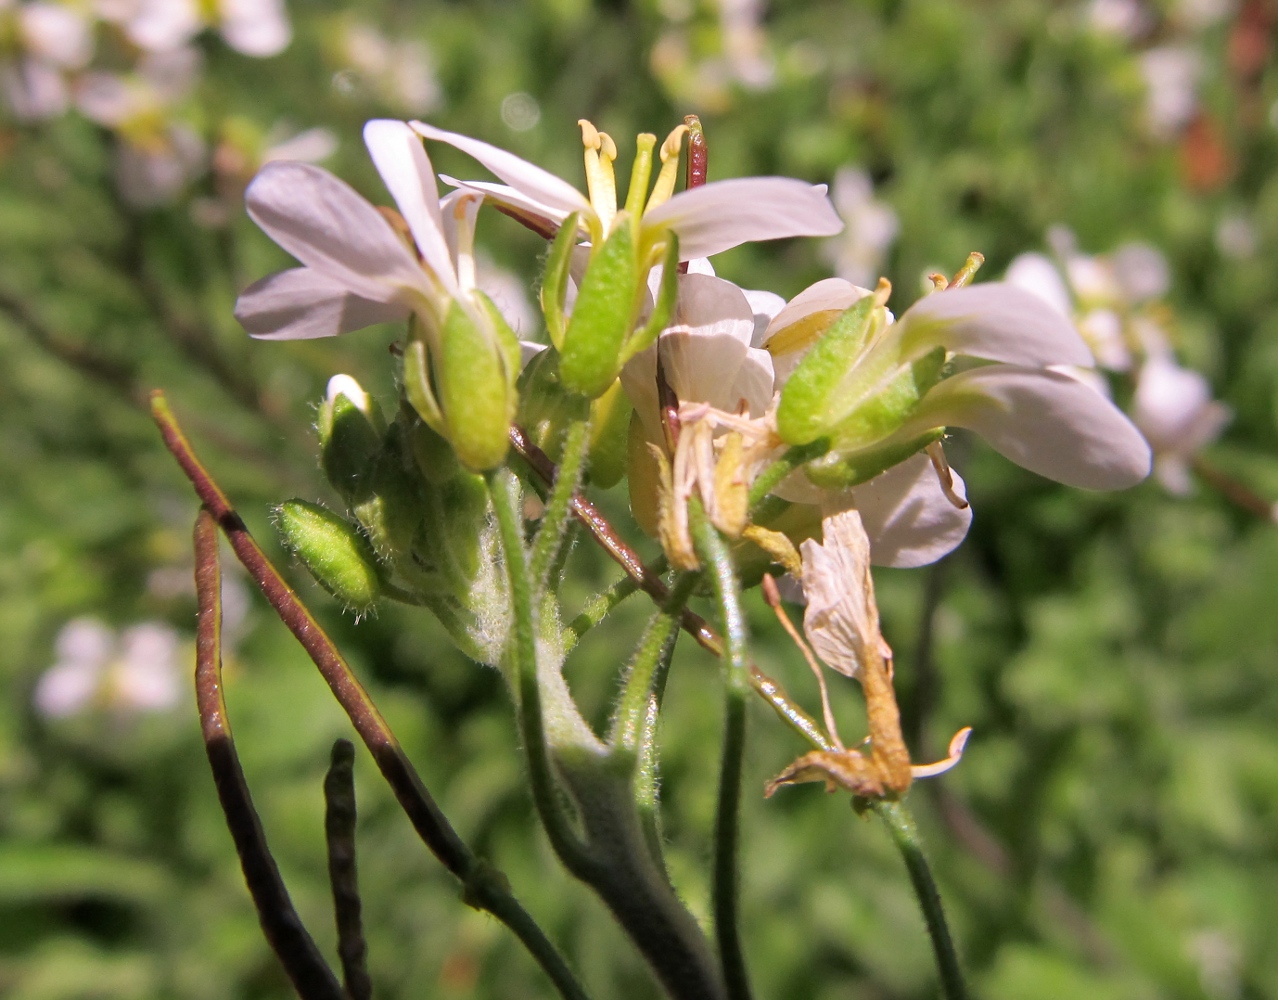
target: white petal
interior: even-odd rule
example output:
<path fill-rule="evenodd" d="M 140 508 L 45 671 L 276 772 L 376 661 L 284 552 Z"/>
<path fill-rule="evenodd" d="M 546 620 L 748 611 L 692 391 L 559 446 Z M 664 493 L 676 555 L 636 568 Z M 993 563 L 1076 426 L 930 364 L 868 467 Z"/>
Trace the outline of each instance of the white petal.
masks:
<path fill-rule="evenodd" d="M 577 211 L 588 213 L 593 211 L 587 199 L 575 188 L 554 175 L 508 152 L 481 141 L 433 127 L 421 122 L 412 122 L 410 127 L 427 138 L 444 142 L 472 156 L 499 178 L 542 207 L 542 213 L 556 212 L 560 218 Z"/>
<path fill-rule="evenodd" d="M 450 292 L 456 292 L 455 270 L 443 234 L 443 223 L 433 170 L 420 139 L 404 122 L 380 119 L 366 122 L 363 134 L 366 145 L 377 169 L 407 223 L 426 264 Z"/>
<path fill-rule="evenodd" d="M 220 0 L 221 32 L 227 43 L 238 52 L 252 57 L 263 58 L 277 55 L 289 46 L 292 36 L 292 29 L 282 0 Z"/>
<path fill-rule="evenodd" d="M 761 345 L 773 354 L 778 389 L 782 386 L 808 350 L 829 325 L 856 302 L 872 293 L 841 278 L 830 278 L 817 282 L 801 292 L 773 317 L 762 337 Z"/>
<path fill-rule="evenodd" d="M 325 160 L 335 153 L 338 147 L 338 140 L 335 134 L 326 128 L 316 127 L 304 131 L 270 146 L 263 154 L 262 159 L 263 163 L 279 160 L 293 160 L 316 163 Z"/>
<path fill-rule="evenodd" d="M 1214 401 L 1207 381 L 1200 373 L 1180 367 L 1170 356 L 1152 355 L 1141 368 L 1133 401 L 1132 418 L 1157 451 L 1189 455 L 1218 436 L 1232 415 L 1228 408 Z"/>
<path fill-rule="evenodd" d="M 827 236 L 839 232 L 844 226 L 822 188 L 793 178 L 757 177 L 719 181 L 683 191 L 643 216 L 643 228 L 671 228 L 678 234 L 680 259 L 708 257 L 746 242 L 802 236 Z"/>
<path fill-rule="evenodd" d="M 786 305 L 785 299 L 780 295 L 763 290 L 742 289 L 744 294 L 753 311 L 755 319 L 755 330 L 751 341 L 753 347 L 762 347 L 765 334 L 771 322 Z"/>
<path fill-rule="evenodd" d="M 905 357 L 916 357 L 939 345 L 953 353 L 1024 366 L 1065 364 L 1088 367 L 1095 365 L 1090 349 L 1071 323 L 1036 294 L 1006 283 L 990 283 L 930 294 L 913 305 L 902 316 L 898 326 Z"/>
<path fill-rule="evenodd" d="M 128 21 L 126 31 L 130 39 L 140 47 L 149 51 L 164 51 L 177 48 L 195 36 L 202 28 L 201 17 L 196 0 L 141 0 L 140 8 Z"/>
<path fill-rule="evenodd" d="M 28 52 L 67 69 L 80 69 L 87 65 L 92 56 L 94 43 L 90 23 L 83 14 L 69 7 L 43 2 L 27 3 L 17 9 Z"/>
<path fill-rule="evenodd" d="M 296 162 L 276 162 L 265 165 L 245 192 L 248 214 L 277 243 L 304 264 L 329 277 L 360 297 L 383 302 L 410 298 L 409 290 L 428 293 L 427 278 L 416 259 L 377 210 L 351 187 L 318 166 Z"/>
<path fill-rule="evenodd" d="M 964 540 L 972 519 L 971 507 L 957 509 L 943 494 L 936 471 L 927 455 L 920 453 L 854 489 L 852 493 L 871 543 L 871 562 L 876 565 L 905 568 L 927 565 L 948 554 Z M 963 480 L 952 472 L 953 488 L 959 496 L 966 497 Z"/>
<path fill-rule="evenodd" d="M 1072 299 L 1059 268 L 1045 255 L 1038 253 L 1023 253 L 1015 258 L 1008 267 L 1004 279 L 1007 283 L 1038 295 L 1067 319 L 1072 317 L 1073 309 Z"/>
<path fill-rule="evenodd" d="M 925 397 L 922 408 L 900 433 L 904 435 L 940 426 L 960 426 L 977 432 L 1005 457 L 1038 474 L 1072 486 L 1104 490 L 1128 488 L 1148 476 L 1152 464 L 1149 446 L 1132 423 L 1108 400 L 1087 385 L 1059 372 L 1006 365 L 992 365 L 963 372 L 944 380 Z"/>
<path fill-rule="evenodd" d="M 250 286 L 237 298 L 235 317 L 252 337 L 268 340 L 310 339 L 338 335 L 378 323 L 406 319 L 408 308 L 393 302 L 374 302 L 349 293 L 343 285 L 309 268 L 298 268 L 267 276 Z"/>
<path fill-rule="evenodd" d="M 538 220 L 544 220 L 552 232 L 570 213 L 551 208 L 536 200 L 528 197 L 508 185 L 477 181 L 462 181 L 442 173 L 439 178 L 445 183 L 461 190 L 470 190 L 482 193 L 486 200 L 508 209 L 518 216 L 529 216 Z"/>

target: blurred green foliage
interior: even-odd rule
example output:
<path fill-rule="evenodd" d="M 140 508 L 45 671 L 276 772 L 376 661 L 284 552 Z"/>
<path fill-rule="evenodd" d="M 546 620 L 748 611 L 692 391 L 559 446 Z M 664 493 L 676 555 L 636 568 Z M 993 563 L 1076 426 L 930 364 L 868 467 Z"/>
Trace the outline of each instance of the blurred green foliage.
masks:
<path fill-rule="evenodd" d="M 293 3 L 295 40 L 282 56 L 254 61 L 203 35 L 204 76 L 178 113 L 217 151 L 231 131 L 324 125 L 340 140 L 328 167 L 377 201 L 387 202 L 358 138 L 365 118 L 407 114 L 372 73 L 351 68 L 344 38 L 359 24 L 426 47 L 440 91 L 431 122 L 492 141 L 574 180 L 580 172 L 576 119 L 587 116 L 617 137 L 667 129 L 691 111 L 706 123 L 712 178 L 775 172 L 827 183 L 843 165 L 864 166 L 901 224 L 885 267 L 902 310 L 929 269 L 952 271 L 976 248 L 993 276 L 1060 222 L 1092 253 L 1138 238 L 1159 247 L 1170 261 L 1177 346 L 1236 413 L 1211 460 L 1262 495 L 1278 496 L 1278 283 L 1278 75 L 1270 49 L 1273 4 L 1244 0 L 1196 23 L 1192 3 L 886 0 L 774 3 L 747 37 L 768 76 L 733 63 L 728 0 L 311 3 Z M 136 210 L 116 194 L 113 136 L 74 112 L 43 124 L 0 128 L 0 992 L 12 999 L 286 997 L 289 988 L 261 937 L 207 773 L 191 698 L 168 712 L 137 713 L 110 699 L 65 719 L 38 712 L 32 697 L 66 621 L 91 614 L 117 628 L 152 619 L 194 636 L 188 534 L 196 503 L 144 414 L 145 391 L 163 386 L 208 464 L 261 540 L 273 546 L 268 507 L 288 495 L 328 501 L 310 429 L 326 378 L 347 371 L 386 402 L 393 397 L 388 328 L 330 341 L 252 343 L 230 317 L 236 291 L 287 260 L 244 216 L 228 175 L 208 172 L 166 206 Z M 976 995 L 990 999 L 1278 998 L 1278 952 L 1270 908 L 1278 890 L 1278 530 L 1202 484 L 1187 498 L 1169 497 L 1152 481 L 1122 495 L 1086 494 L 1043 482 L 963 438 L 951 448 L 977 512 L 968 542 L 937 568 L 878 574 L 908 738 L 918 759 L 933 759 L 958 726 L 976 727 L 962 766 L 913 795 Z M 389 606 L 357 623 L 293 568 L 302 591 L 370 686 L 441 805 L 471 844 L 498 864 L 598 997 L 655 997 L 657 989 L 594 898 L 557 868 L 531 813 L 509 706 L 497 675 L 465 662 L 423 612 Z M 926 938 L 902 868 L 883 831 L 812 787 L 746 799 L 743 874 L 744 936 L 759 997 L 920 998 L 937 995 Z M 376 997 L 549 997 L 551 988 L 502 927 L 460 904 L 457 887 L 424 850 L 365 758 L 358 760 L 360 868 Z M 227 667 L 231 715 L 265 828 L 300 911 L 324 947 L 332 949 L 319 791 L 331 742 L 348 728 L 307 659 L 252 595 Z M 719 725 L 716 663 L 691 645 L 678 654 L 665 705 L 663 784 L 673 877 L 695 913 L 704 916 Z M 1201 70 L 1196 115 L 1169 135 L 1150 130 L 1141 53 L 1171 43 L 1197 52 Z M 633 597 L 573 655 L 569 681 L 601 719 L 646 607 Z M 790 295 L 829 272 L 813 242 L 744 247 L 715 260 L 723 277 Z M 752 711 L 746 787 L 755 790 L 802 749 L 761 705 Z M 758 663 L 814 707 L 810 674 L 759 603 L 754 612 Z M 504 217 L 485 213 L 480 238 L 489 255 L 532 285 L 542 244 Z M 597 552 L 581 545 L 569 564 L 583 598 L 618 575 Z M 1142 16 L 1131 33 L 1104 29 L 1102 13 L 1127 6 Z M 1226 220 L 1244 220 L 1252 243 L 1238 254 L 1218 236 Z M 466 176 L 466 161 L 434 146 L 439 171 Z M 837 691 L 847 730 L 856 730 L 856 690 Z M 601 500 L 626 525 L 621 495 Z"/>

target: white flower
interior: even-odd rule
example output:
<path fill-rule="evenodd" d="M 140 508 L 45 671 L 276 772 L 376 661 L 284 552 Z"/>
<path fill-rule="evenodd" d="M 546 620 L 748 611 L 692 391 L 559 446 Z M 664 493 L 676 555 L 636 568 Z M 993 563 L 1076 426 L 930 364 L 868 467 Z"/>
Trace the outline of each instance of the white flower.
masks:
<path fill-rule="evenodd" d="M 846 223 L 845 232 L 825 243 L 825 252 L 837 276 L 857 285 L 872 284 L 881 272 L 883 258 L 897 236 L 899 223 L 896 213 L 887 203 L 875 198 L 873 183 L 868 173 L 861 169 L 846 167 L 836 173 L 832 191 L 832 199 L 837 212 Z"/>
<path fill-rule="evenodd" d="M 1149 49 L 1140 56 L 1140 66 L 1147 89 L 1147 118 L 1151 131 L 1157 136 L 1166 138 L 1175 135 L 1191 121 L 1198 107 L 1197 91 L 1202 72 L 1202 58 L 1197 49 L 1186 46 L 1167 45 Z"/>
<path fill-rule="evenodd" d="M 391 40 L 370 25 L 357 23 L 343 29 L 341 44 L 344 61 L 385 101 L 394 109 L 407 115 L 424 115 L 437 110 L 443 103 L 443 92 L 436 75 L 434 59 L 424 42 L 414 39 Z M 337 74 L 336 81 L 346 80 L 350 70 Z"/>
<path fill-rule="evenodd" d="M 37 709 L 48 718 L 65 718 L 103 707 L 125 712 L 158 712 L 173 708 L 182 696 L 182 677 L 186 669 L 177 656 L 183 643 L 178 633 L 167 625 L 147 621 L 118 634 L 96 618 L 80 618 L 66 624 L 56 639 L 57 660 L 39 679 L 33 696 Z"/>
<path fill-rule="evenodd" d="M 100 0 L 99 13 L 104 19 L 119 24 L 133 43 L 150 52 L 163 52 L 185 46 L 207 27 L 216 26 L 229 46 L 245 55 L 256 57 L 269 57 L 282 52 L 291 41 L 292 31 L 283 0 L 148 0 Z"/>
<path fill-rule="evenodd" d="M 80 82 L 76 96 L 77 105 L 85 116 L 113 130 L 119 139 L 116 164 L 117 180 L 122 196 L 132 204 L 145 208 L 164 204 L 176 197 L 205 167 L 206 149 L 202 139 L 189 127 L 175 119 L 172 107 L 185 97 L 196 80 L 200 63 L 199 53 L 190 47 L 145 56 L 132 74 L 120 75 L 102 72 L 87 73 Z"/>
<path fill-rule="evenodd" d="M 980 433 L 999 452 L 1031 471 L 1070 485 L 1096 489 L 1118 489 L 1133 485 L 1149 474 L 1150 454 L 1145 441 L 1122 413 L 1093 388 L 1052 368 L 1063 365 L 1091 368 L 1092 353 L 1070 324 L 1036 295 L 1007 284 L 992 283 L 938 292 L 919 300 L 896 322 L 882 321 L 844 380 L 854 393 L 834 400 L 842 414 L 849 415 L 893 386 L 910 380 L 911 365 L 941 347 L 956 371 L 929 388 L 888 440 L 866 440 L 855 447 L 875 449 L 946 427 L 963 427 Z M 772 351 L 779 375 L 790 377 L 793 367 L 834 319 L 868 293 L 839 279 L 826 279 L 799 295 L 772 322 L 762 345 Z"/>
<path fill-rule="evenodd" d="M 375 119 L 364 126 L 365 143 L 407 226 L 411 246 L 373 205 L 331 173 L 307 163 L 279 161 L 266 164 L 245 192 L 248 212 L 258 225 L 305 266 L 266 277 L 247 289 L 238 299 L 235 314 L 250 335 L 263 339 L 302 339 L 331 336 L 378 323 L 405 319 L 416 310 L 441 320 L 450 301 L 466 297 L 476 286 L 471 239 L 479 199 L 459 191 L 440 202 L 430 162 L 419 138 L 402 122 Z"/>
<path fill-rule="evenodd" d="M 741 178 L 712 182 L 673 195 L 683 125 L 676 129 L 660 147 L 661 169 L 652 191 L 632 191 L 620 210 L 612 164 L 618 152 L 611 138 L 582 122 L 589 198 L 556 176 L 508 152 L 478 140 L 416 122 L 412 126 L 426 138 L 447 143 L 475 158 L 505 184 L 474 181 L 455 182 L 482 193 L 505 207 L 557 226 L 573 213 L 579 213 L 579 227 L 595 246 L 602 244 L 621 211 L 629 205 L 640 218 L 638 238 L 641 247 L 654 245 L 668 230 L 678 235 L 680 260 L 708 257 L 746 242 L 801 236 L 833 235 L 843 228 L 822 187 L 794 179 L 774 177 Z M 643 172 L 635 169 L 632 179 Z M 651 145 L 646 155 L 651 162 Z"/>
<path fill-rule="evenodd" d="M 69 6 L 46 2 L 35 2 L 15 6 L 10 3 L 0 4 L 0 29 L 12 34 L 16 50 L 11 58 L 0 64 L 0 79 L 13 112 L 21 120 L 31 121 L 48 119 L 64 113 L 70 105 L 69 74 L 82 69 L 89 63 L 93 52 L 92 24 L 84 14 Z"/>
<path fill-rule="evenodd" d="M 758 347 L 772 318 L 781 310 L 785 301 L 770 293 L 746 292 L 710 273 L 708 262 L 693 261 L 689 274 L 680 277 L 675 314 L 655 345 L 631 359 L 622 372 L 621 381 L 635 407 L 644 443 L 660 444 L 664 440 L 656 388 L 657 355 L 660 350 L 663 374 L 681 404 L 701 403 L 725 413 L 741 413 L 762 423 L 771 421 L 778 388 L 771 353 Z M 814 488 L 797 474 L 776 491 L 783 498 L 827 508 L 857 507 L 871 540 L 871 560 L 877 565 L 899 567 L 919 566 L 935 561 L 956 547 L 965 536 L 972 517 L 969 507 L 957 507 L 946 497 L 928 456 L 920 453 L 855 488 L 831 493 Z M 963 481 L 954 475 L 953 490 L 961 498 L 964 494 Z M 773 458 L 781 453 L 774 438 Z"/>
<path fill-rule="evenodd" d="M 1180 495 L 1188 493 L 1191 487 L 1189 463 L 1195 453 L 1218 437 L 1233 415 L 1228 407 L 1214 400 L 1206 379 L 1197 372 L 1180 367 L 1169 354 L 1157 353 L 1151 355 L 1141 367 L 1133 403 L 1133 418 L 1155 452 L 1155 475 L 1169 492 Z"/>

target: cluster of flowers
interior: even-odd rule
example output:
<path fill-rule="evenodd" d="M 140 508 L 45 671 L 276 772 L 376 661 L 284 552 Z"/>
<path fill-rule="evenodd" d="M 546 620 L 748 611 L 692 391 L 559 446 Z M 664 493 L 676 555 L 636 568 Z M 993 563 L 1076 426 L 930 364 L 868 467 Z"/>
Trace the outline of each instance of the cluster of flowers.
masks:
<path fill-rule="evenodd" d="M 1107 255 L 1086 255 L 1077 250 L 1072 233 L 1058 227 L 1049 236 L 1055 259 L 1039 253 L 1026 253 L 1013 260 L 1006 275 L 1007 282 L 1031 290 L 1077 327 L 1103 370 L 1133 381 L 1131 416 L 1153 448 L 1155 475 L 1167 490 L 1180 496 L 1189 492 L 1192 483 L 1189 471 L 1197 453 L 1220 435 L 1232 416 L 1228 407 L 1214 399 L 1210 386 L 1202 374 L 1179 365 L 1173 349 L 1171 310 L 1161 301 L 1170 288 L 1169 268 L 1160 251 L 1146 244 L 1130 243 Z M 1108 385 L 1099 377 L 1095 383 L 1104 391 Z"/>
<path fill-rule="evenodd" d="M 225 221 L 226 209 L 261 165 L 275 159 L 322 161 L 334 152 L 337 140 L 327 129 L 313 128 L 300 133 L 280 123 L 265 131 L 239 115 L 210 121 L 210 109 L 198 104 L 202 56 L 195 42 L 210 29 L 239 54 L 253 58 L 277 57 L 291 44 L 293 32 L 283 0 L 94 0 L 84 3 L 61 0 L 0 0 L 0 88 L 12 118 L 24 123 L 44 122 L 74 110 L 110 131 L 117 144 L 116 178 L 123 200 L 139 209 L 169 204 L 210 169 L 215 173 L 219 197 L 193 205 L 197 220 L 213 225 Z M 437 108 L 442 99 L 429 54 L 420 42 L 390 40 L 363 23 L 338 19 L 334 24 L 335 86 L 339 92 L 366 91 L 385 104 L 416 114 Z"/>
<path fill-rule="evenodd" d="M 504 462 L 511 424 L 538 392 L 558 391 L 629 413 L 627 469 L 633 510 L 641 524 L 659 537 L 675 566 L 694 561 L 685 526 L 687 501 L 696 496 L 721 530 L 738 537 L 748 528 L 740 493 L 783 454 L 810 447 L 815 457 L 774 488 L 790 505 L 781 521 L 746 536 L 777 558 L 805 538 L 819 537 L 821 517 L 854 505 L 861 513 L 876 565 L 917 566 L 940 558 L 962 540 L 971 518 L 960 480 L 951 473 L 939 445 L 948 427 L 969 427 L 1022 466 L 1064 483 L 1101 490 L 1131 486 L 1149 473 L 1150 451 L 1144 439 L 1109 399 L 1071 371 L 1094 365 L 1092 351 L 1065 317 L 1037 296 L 1008 283 L 937 289 L 895 319 L 887 309 L 888 283 L 872 291 L 839 278 L 822 280 L 787 302 L 769 292 L 747 291 L 715 276 L 706 258 L 745 241 L 837 233 L 842 226 L 822 187 L 784 178 L 726 179 L 674 193 L 684 127 L 671 132 L 654 163 L 655 136 L 640 136 L 629 192 L 620 204 L 612 164 L 618 152 L 611 138 L 582 122 L 589 195 L 499 148 L 418 122 L 370 121 L 365 141 L 399 211 L 379 210 L 334 175 L 306 163 L 268 163 L 246 191 L 249 215 L 305 266 L 265 278 L 241 295 L 236 314 L 251 335 L 274 340 L 330 336 L 384 321 L 409 319 L 403 378 L 405 398 L 427 426 L 448 442 L 464 467 L 478 473 Z M 540 295 L 551 346 L 520 342 L 475 281 L 473 236 L 476 213 L 488 201 L 553 239 Z M 422 139 L 448 144 L 474 157 L 505 183 L 444 179 L 454 189 L 442 199 Z M 335 391 L 366 411 L 369 400 L 343 379 Z M 542 366 L 553 366 L 553 381 L 536 376 Z"/>

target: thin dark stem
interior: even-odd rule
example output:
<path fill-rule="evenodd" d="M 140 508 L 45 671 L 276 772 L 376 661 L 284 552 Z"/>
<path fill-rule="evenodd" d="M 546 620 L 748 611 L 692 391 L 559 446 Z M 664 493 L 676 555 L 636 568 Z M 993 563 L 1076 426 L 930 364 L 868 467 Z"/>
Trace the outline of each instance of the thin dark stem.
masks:
<path fill-rule="evenodd" d="M 956 951 L 948 928 L 939 893 L 927 862 L 913 818 L 904 803 L 884 800 L 875 804 L 874 809 L 884 821 L 895 844 L 905 863 L 931 939 L 944 996 L 948 1000 L 966 1000 L 967 991 Z"/>
<path fill-rule="evenodd" d="M 265 936 L 302 1000 L 344 1000 L 344 992 L 297 914 L 267 844 L 240 765 L 223 696 L 221 650 L 221 580 L 216 523 L 207 508 L 200 509 L 194 531 L 196 589 L 199 608 L 195 686 L 203 736 L 218 795 Z"/>
<path fill-rule="evenodd" d="M 365 744 L 419 836 L 442 864 L 463 883 L 464 898 L 469 904 L 493 914 L 517 936 L 567 1000 L 586 1000 L 586 995 L 551 942 L 506 887 L 505 877 L 476 858 L 444 817 L 380 713 L 338 650 L 261 550 L 226 497 L 197 458 L 163 396 L 158 390 L 151 396 L 152 412 L 166 445 L 194 487 L 195 491 L 272 607 L 312 659 Z"/>
<path fill-rule="evenodd" d="M 1193 470 L 1207 483 L 1229 501 L 1242 510 L 1269 521 L 1278 520 L 1278 505 L 1261 497 L 1247 486 L 1228 475 L 1199 455 L 1194 455 L 1191 463 Z"/>
<path fill-rule="evenodd" d="M 345 987 L 350 1000 L 371 1000 L 371 984 L 367 969 L 367 947 L 363 932 L 357 874 L 355 835 L 357 816 L 353 773 L 354 747 L 350 740 L 338 739 L 332 748 L 331 761 L 324 783 L 326 808 L 325 827 L 330 883 L 334 899 L 338 954 L 341 962 Z"/>
<path fill-rule="evenodd" d="M 695 547 L 712 581 L 727 641 L 724 660 L 725 700 L 725 728 L 716 816 L 712 884 L 713 908 L 720 963 L 731 1000 L 748 1000 L 751 994 L 739 929 L 738 864 L 739 820 L 746 719 L 746 697 L 750 687 L 746 626 L 737 575 L 727 544 L 694 498 L 688 506 Z"/>

